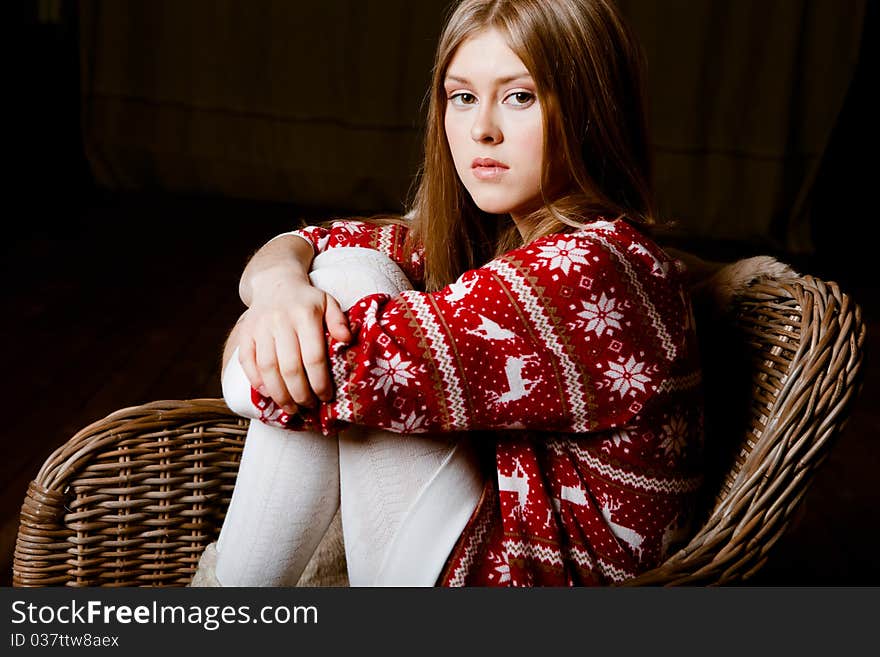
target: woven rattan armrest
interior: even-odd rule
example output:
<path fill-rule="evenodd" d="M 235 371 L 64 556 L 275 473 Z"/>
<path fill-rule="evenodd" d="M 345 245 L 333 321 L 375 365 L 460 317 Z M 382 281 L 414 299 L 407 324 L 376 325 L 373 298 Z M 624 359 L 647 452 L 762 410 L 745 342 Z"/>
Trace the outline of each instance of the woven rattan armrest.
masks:
<path fill-rule="evenodd" d="M 127 586 L 186 585 L 189 581 L 202 550 L 218 534 L 234 486 L 248 422 L 233 414 L 220 399 L 199 399 L 187 401 L 160 401 L 118 411 L 80 431 L 47 459 L 28 490 L 22 509 L 13 567 L 13 586 Z"/>

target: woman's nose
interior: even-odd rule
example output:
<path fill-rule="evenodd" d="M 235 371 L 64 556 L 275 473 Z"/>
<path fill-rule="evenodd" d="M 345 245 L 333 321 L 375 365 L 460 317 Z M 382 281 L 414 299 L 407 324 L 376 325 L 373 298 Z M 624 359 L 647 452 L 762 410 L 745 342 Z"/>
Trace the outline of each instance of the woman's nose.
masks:
<path fill-rule="evenodd" d="M 474 141 L 489 143 L 500 143 L 503 139 L 503 134 L 495 119 L 493 107 L 488 106 L 481 106 L 476 114 L 475 118 L 471 131 L 471 136 Z"/>

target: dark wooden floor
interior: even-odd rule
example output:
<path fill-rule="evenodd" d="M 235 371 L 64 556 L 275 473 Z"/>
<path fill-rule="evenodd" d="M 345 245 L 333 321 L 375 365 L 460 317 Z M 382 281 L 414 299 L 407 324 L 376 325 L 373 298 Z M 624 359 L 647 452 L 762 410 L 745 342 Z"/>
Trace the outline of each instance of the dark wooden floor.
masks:
<path fill-rule="evenodd" d="M 1 338 L 7 354 L 4 394 L 7 409 L 2 427 L 0 473 L 5 484 L 0 506 L 0 586 L 11 584 L 11 562 L 21 502 L 28 484 L 48 455 L 80 428 L 120 408 L 155 400 L 219 397 L 219 354 L 227 332 L 243 309 L 237 295 L 237 279 L 249 255 L 272 235 L 327 213 L 305 212 L 283 205 L 212 199 L 97 196 L 58 222 L 23 215 L 14 236 L 4 247 L 5 312 Z M 753 582 L 757 585 L 880 585 L 880 569 L 875 540 L 880 521 L 875 473 L 880 472 L 880 411 L 873 402 L 880 398 L 880 367 L 869 361 L 864 390 L 846 429 L 808 494 L 803 521 L 781 542 L 768 565 Z M 798 262 L 803 271 L 840 282 L 863 307 L 869 320 L 869 341 L 875 345 L 879 334 L 877 289 L 828 262 Z M 753 253 L 723 253 L 720 245 L 703 245 L 702 255 L 728 259 Z"/>

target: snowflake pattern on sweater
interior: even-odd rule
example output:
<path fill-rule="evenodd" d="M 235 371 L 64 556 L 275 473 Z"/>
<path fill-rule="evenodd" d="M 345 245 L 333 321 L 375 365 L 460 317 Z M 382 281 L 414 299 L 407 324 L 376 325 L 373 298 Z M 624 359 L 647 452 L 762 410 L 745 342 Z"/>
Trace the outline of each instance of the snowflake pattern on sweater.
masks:
<path fill-rule="evenodd" d="M 682 266 L 625 220 L 598 220 L 575 232 L 550 235 L 502 255 L 436 292 L 407 291 L 393 297 L 381 293 L 363 298 L 348 311 L 355 340 L 346 345 L 327 337 L 336 392 L 333 401 L 290 417 L 254 390 L 252 395 L 266 422 L 294 429 L 317 429 L 328 435 L 348 422 L 405 433 L 477 431 L 476 441 L 494 449 L 495 476 L 489 478 L 480 501 L 447 562 L 437 584 L 519 586 L 605 584 L 623 581 L 660 562 L 686 533 L 689 514 L 700 480 L 703 427 L 701 380 L 692 314 Z M 340 221 L 327 228 L 311 226 L 296 232 L 319 251 L 340 246 L 364 246 L 385 252 L 418 282 L 423 270 L 420 250 L 407 257 L 403 248 L 407 226 Z"/>

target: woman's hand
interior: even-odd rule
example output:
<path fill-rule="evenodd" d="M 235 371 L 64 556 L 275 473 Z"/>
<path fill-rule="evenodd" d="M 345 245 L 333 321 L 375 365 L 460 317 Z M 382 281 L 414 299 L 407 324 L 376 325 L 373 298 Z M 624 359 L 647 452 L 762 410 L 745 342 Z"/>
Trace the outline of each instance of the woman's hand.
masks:
<path fill-rule="evenodd" d="M 322 401 L 329 401 L 335 393 L 330 373 L 324 326 L 335 339 L 345 342 L 352 340 L 347 319 L 335 298 L 310 284 L 307 277 L 292 276 L 288 273 L 261 280 L 259 285 L 254 285 L 250 306 L 240 319 L 229 339 L 238 343 L 240 363 L 252 386 L 284 408 L 289 413 L 295 413 L 298 406 L 314 407 L 317 402 L 316 397 Z"/>

